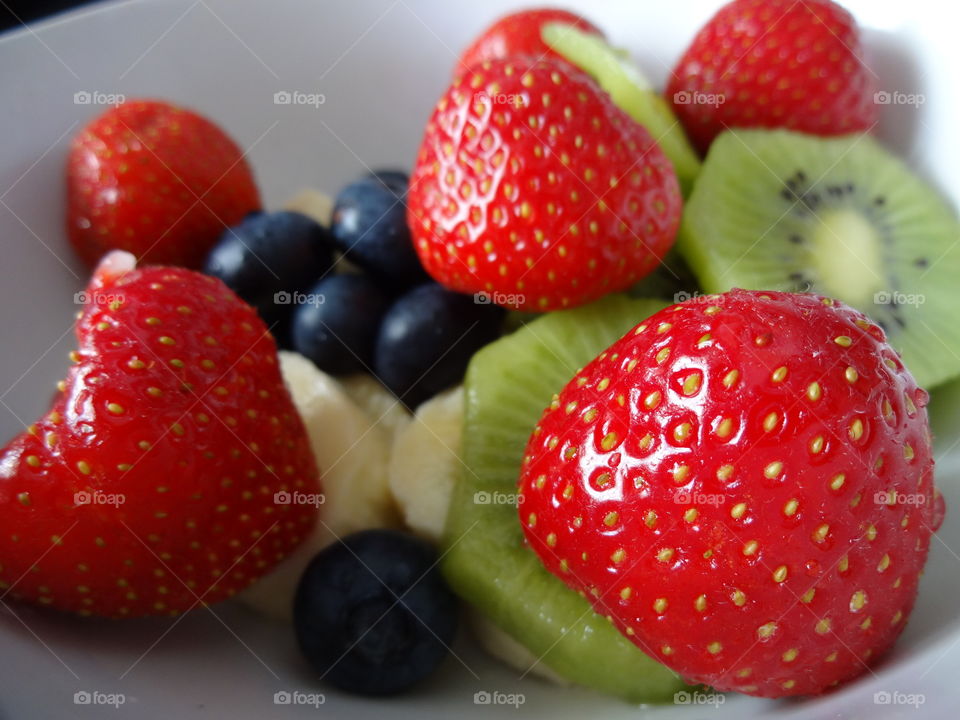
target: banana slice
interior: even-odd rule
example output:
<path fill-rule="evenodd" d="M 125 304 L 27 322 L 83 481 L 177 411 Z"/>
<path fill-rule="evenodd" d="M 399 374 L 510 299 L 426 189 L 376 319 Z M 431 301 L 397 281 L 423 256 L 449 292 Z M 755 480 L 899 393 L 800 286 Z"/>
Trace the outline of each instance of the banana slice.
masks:
<path fill-rule="evenodd" d="M 325 227 L 330 227 L 333 213 L 334 201 L 331 197 L 315 189 L 308 188 L 300 191 L 284 205 L 284 209 L 298 212 L 306 215 Z"/>
<path fill-rule="evenodd" d="M 324 503 L 319 506 L 318 524 L 314 532 L 293 555 L 239 597 L 246 603 L 268 616 L 283 620 L 290 620 L 295 589 L 304 569 L 317 552 L 337 538 L 362 529 L 399 526 L 399 516 L 389 488 L 387 470 L 391 436 L 385 426 L 377 423 L 350 399 L 336 380 L 318 370 L 312 362 L 296 353 L 280 352 L 281 369 L 297 408 L 303 418 L 322 477 Z"/>
<path fill-rule="evenodd" d="M 421 405 L 414 416 L 395 436 L 389 462 L 389 485 L 406 524 L 412 531 L 433 542 L 440 541 L 456 478 L 464 469 L 460 456 L 462 442 L 464 391 L 461 386 L 441 394 Z M 544 664 L 538 662 L 532 653 L 472 607 L 468 612 L 469 624 L 478 642 L 489 654 L 524 674 L 530 674 L 558 684 L 568 684 Z"/>
<path fill-rule="evenodd" d="M 461 385 L 423 403 L 409 422 L 394 437 L 388 469 L 389 485 L 406 524 L 412 531 L 433 542 L 438 542 L 443 532 L 447 513 L 457 476 L 464 468 L 460 458 L 463 417 L 464 392 Z"/>
<path fill-rule="evenodd" d="M 400 401 L 376 379 L 367 374 L 359 374 L 346 377 L 340 379 L 340 383 L 346 394 L 378 424 L 384 428 L 390 435 L 391 439 L 405 427 L 412 420 L 412 415 Z"/>

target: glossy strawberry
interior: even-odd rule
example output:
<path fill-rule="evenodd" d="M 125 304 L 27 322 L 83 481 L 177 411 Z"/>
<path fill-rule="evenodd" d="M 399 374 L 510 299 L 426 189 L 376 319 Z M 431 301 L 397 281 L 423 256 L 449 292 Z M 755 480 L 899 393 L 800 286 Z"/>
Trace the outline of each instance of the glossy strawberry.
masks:
<path fill-rule="evenodd" d="M 667 87 L 667 97 L 694 143 L 704 153 L 715 136 L 730 127 L 781 127 L 818 135 L 836 135 L 871 129 L 877 120 L 878 108 L 874 100 L 875 75 L 864 63 L 859 31 L 852 15 L 831 0 L 734 0 L 723 7 L 699 32 L 674 69 Z"/>
<path fill-rule="evenodd" d="M 115 251 L 96 270 L 77 329 L 79 347 L 62 391 L 49 412 L 0 453 L 0 592 L 4 595 L 78 613 L 120 617 L 154 614 L 172 615 L 231 596 L 271 569 L 308 535 L 317 514 L 313 505 L 277 502 L 274 493 L 291 492 L 290 498 L 308 499 L 319 492 L 317 471 L 303 427 L 281 378 L 273 340 L 255 312 L 218 281 L 184 269 L 161 267 L 134 269 L 132 255 Z"/>
<path fill-rule="evenodd" d="M 451 289 L 468 293 L 486 292 L 497 303 L 540 311 L 579 305 L 630 285 L 653 270 L 674 240 L 682 202 L 673 168 L 647 131 L 627 116 L 585 75 L 564 62 L 519 63 L 501 60 L 477 66 L 452 85 L 439 103 L 427 127 L 408 194 L 408 219 L 420 259 L 433 278 Z"/>
<path fill-rule="evenodd" d="M 541 28 L 548 23 L 563 23 L 571 25 L 583 31 L 602 36 L 602 31 L 580 16 L 565 10 L 554 8 L 540 8 L 524 10 L 509 14 L 499 19 L 481 33 L 463 53 L 455 69 L 455 74 L 460 74 L 472 66 L 484 61 L 524 55 L 536 60 L 545 59 L 554 59 L 560 56 L 541 39 Z"/>
<path fill-rule="evenodd" d="M 586 597 L 641 649 L 692 681 L 768 697 L 816 693 L 859 674 L 891 645 L 909 617 L 932 534 L 943 518 L 943 505 L 934 485 L 925 391 L 919 389 L 876 325 L 845 305 L 818 296 L 736 291 L 668 307 L 637 326 L 577 374 L 544 413 L 529 442 L 519 484 L 525 500 L 518 508 L 527 540 L 549 570 Z"/>
<path fill-rule="evenodd" d="M 197 269 L 225 228 L 237 224 L 248 213 L 261 208 L 258 190 L 242 151 L 223 131 L 207 119 L 188 110 L 159 101 L 137 100 L 118 105 L 97 117 L 73 138 L 67 164 L 68 238 L 80 256 L 92 267 L 109 249 L 129 250 L 143 263 L 180 265 Z"/>

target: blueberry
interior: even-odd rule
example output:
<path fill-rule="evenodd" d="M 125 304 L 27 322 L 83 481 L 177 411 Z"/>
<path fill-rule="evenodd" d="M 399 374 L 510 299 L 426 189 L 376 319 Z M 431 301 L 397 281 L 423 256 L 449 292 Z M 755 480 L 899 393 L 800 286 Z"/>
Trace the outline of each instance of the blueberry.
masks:
<path fill-rule="evenodd" d="M 362 275 L 345 274 L 328 276 L 310 289 L 305 298 L 306 302 L 295 309 L 292 322 L 292 340 L 294 349 L 313 361 L 324 372 L 335 375 L 369 371 L 373 363 L 373 348 L 382 318 L 389 306 L 389 299 L 374 280 Z"/>
<path fill-rule="evenodd" d="M 282 341 L 293 305 L 289 302 L 295 293 L 302 292 L 330 269 L 333 263 L 332 242 L 328 231 L 309 217 L 296 212 L 281 211 L 248 215 L 237 225 L 225 231 L 207 258 L 204 272 L 220 279 L 243 299 L 255 307 L 276 336 Z"/>
<path fill-rule="evenodd" d="M 343 188 L 335 200 L 331 230 L 335 243 L 348 259 L 393 288 L 400 290 L 423 282 L 428 279 L 416 253 L 407 223 L 405 201 L 408 181 L 405 175 L 396 171 L 382 171 L 377 174 L 365 177 Z"/>
<path fill-rule="evenodd" d="M 390 169 L 381 169 L 370 172 L 367 177 L 378 180 L 389 189 L 398 197 L 402 197 L 406 194 L 409 184 L 409 175 L 403 171 Z"/>
<path fill-rule="evenodd" d="M 437 553 L 429 543 L 406 533 L 390 530 L 367 530 L 350 535 L 320 552 L 306 569 L 297 589 L 294 607 L 294 628 L 301 652 L 323 678 L 342 690 L 367 695 L 387 695 L 401 692 L 431 674 L 443 660 L 456 632 L 458 613 L 456 599 L 445 584 L 436 565 Z"/>
<path fill-rule="evenodd" d="M 384 317 L 377 340 L 374 355 L 374 372 L 383 383 L 410 408 L 414 408 L 422 402 L 460 381 L 473 354 L 482 347 L 498 337 L 505 311 L 496 305 L 475 303 L 474 297 L 452 292 L 432 282 L 415 288 L 395 301 Z"/>

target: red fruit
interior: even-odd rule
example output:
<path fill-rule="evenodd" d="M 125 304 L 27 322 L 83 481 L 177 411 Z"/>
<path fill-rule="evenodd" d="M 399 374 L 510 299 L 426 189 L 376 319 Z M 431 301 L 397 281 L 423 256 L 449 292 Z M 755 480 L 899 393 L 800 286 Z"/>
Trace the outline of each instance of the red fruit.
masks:
<path fill-rule="evenodd" d="M 723 7 L 699 32 L 674 69 L 666 93 L 690 138 L 703 153 L 717 134 L 731 127 L 785 128 L 826 136 L 869 130 L 877 122 L 878 108 L 874 100 L 875 76 L 863 62 L 861 42 L 853 16 L 831 0 L 734 0 Z"/>
<path fill-rule="evenodd" d="M 943 503 L 934 486 L 925 392 L 919 389 L 876 325 L 851 308 L 819 296 L 735 291 L 669 307 L 640 324 L 588 365 L 554 399 L 531 436 L 519 484 L 525 500 L 519 511 L 527 540 L 549 570 L 587 598 L 641 649 L 695 683 L 767 697 L 816 693 L 859 674 L 895 641 L 911 610 L 932 534 L 943 518 Z"/>
<path fill-rule="evenodd" d="M 111 249 L 129 250 L 143 263 L 180 265 L 198 269 L 224 229 L 239 222 L 247 213 L 260 209 L 259 195 L 250 169 L 239 147 L 219 127 L 193 112 L 162 102 L 139 99 L 111 108 L 88 124 L 72 141 L 67 167 L 68 237 L 78 253 L 92 267 Z"/>
<path fill-rule="evenodd" d="M 435 280 L 455 291 L 492 293 L 493 302 L 539 311 L 578 305 L 627 287 L 653 270 L 673 242 L 680 216 L 681 198 L 673 167 L 645 129 L 620 110 L 592 80 L 566 63 L 497 60 L 479 66 L 452 85 L 439 103 L 427 127 L 410 186 L 408 198 L 408 219 L 420 259 Z"/>
<path fill-rule="evenodd" d="M 172 615 L 234 595 L 271 569 L 308 535 L 317 514 L 311 505 L 275 503 L 275 492 L 319 493 L 317 471 L 302 423 L 280 376 L 274 342 L 257 314 L 218 281 L 184 269 L 164 267 L 134 269 L 132 256 L 119 252 L 110 254 L 95 272 L 77 328 L 79 347 L 62 392 L 50 411 L 0 453 L 0 587 L 5 594 L 71 612 L 117 617 Z"/>
<path fill-rule="evenodd" d="M 565 23 L 576 27 L 583 31 L 603 37 L 602 31 L 580 16 L 565 10 L 553 8 L 538 8 L 525 10 L 509 14 L 499 19 L 481 33 L 462 54 L 455 69 L 455 74 L 460 74 L 472 66 L 488 60 L 493 60 L 522 55 L 530 56 L 535 59 L 555 59 L 561 57 L 542 40 L 541 29 L 546 23 Z"/>

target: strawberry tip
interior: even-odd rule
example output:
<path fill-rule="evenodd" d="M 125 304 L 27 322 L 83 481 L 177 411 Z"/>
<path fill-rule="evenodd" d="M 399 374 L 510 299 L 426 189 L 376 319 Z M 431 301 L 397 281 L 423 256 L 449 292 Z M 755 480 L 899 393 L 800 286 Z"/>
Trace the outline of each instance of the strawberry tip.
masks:
<path fill-rule="evenodd" d="M 94 272 L 91 284 L 95 286 L 101 286 L 130 272 L 136 268 L 137 262 L 136 257 L 130 252 L 119 250 L 112 250 L 101 259 Z"/>

